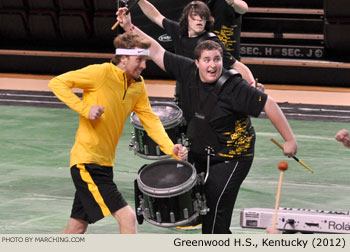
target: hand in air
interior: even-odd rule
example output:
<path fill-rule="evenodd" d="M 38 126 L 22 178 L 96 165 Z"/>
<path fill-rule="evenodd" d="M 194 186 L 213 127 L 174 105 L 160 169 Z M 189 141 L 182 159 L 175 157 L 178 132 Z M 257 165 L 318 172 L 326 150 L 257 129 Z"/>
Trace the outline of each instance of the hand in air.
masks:
<path fill-rule="evenodd" d="M 117 12 L 116 11 L 117 19 L 121 27 L 125 30 L 130 30 L 128 29 L 132 26 L 131 21 L 130 13 L 126 14 L 126 13 L 128 10 L 128 8 L 122 7 L 124 8 L 119 8 Z"/>
<path fill-rule="evenodd" d="M 256 84 L 256 89 L 262 92 L 264 92 L 265 91 L 264 86 L 263 84 L 259 83 Z"/>

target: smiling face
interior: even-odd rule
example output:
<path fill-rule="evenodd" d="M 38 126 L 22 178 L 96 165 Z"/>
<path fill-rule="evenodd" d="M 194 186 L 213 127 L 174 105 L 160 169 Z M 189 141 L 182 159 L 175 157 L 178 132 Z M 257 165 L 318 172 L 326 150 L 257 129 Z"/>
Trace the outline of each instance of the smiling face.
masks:
<path fill-rule="evenodd" d="M 117 66 L 121 69 L 125 71 L 129 84 L 134 79 L 139 78 L 140 74 L 146 67 L 146 60 L 149 58 L 137 50 L 149 49 L 151 45 L 150 41 L 141 37 L 134 33 L 126 32 L 119 35 L 115 38 L 113 42 L 116 49 L 116 55 L 112 59 L 112 63 Z M 132 49 L 136 49 L 134 53 L 135 55 L 129 55 L 131 56 L 123 55 L 121 51 L 120 54 L 117 54 L 117 50 L 123 50 L 125 49 L 127 50 Z"/>
<path fill-rule="evenodd" d="M 147 57 L 145 56 L 123 56 L 121 60 L 122 66 L 122 68 L 125 72 L 128 79 L 136 79 L 140 77 L 141 73 L 145 68 L 146 70 L 146 63 Z"/>
<path fill-rule="evenodd" d="M 223 64 L 222 58 L 221 54 L 219 50 L 214 49 L 212 50 L 202 50 L 201 55 L 198 60 L 196 58 L 195 62 L 198 68 L 199 72 L 199 76 L 202 82 L 207 83 L 213 83 L 218 80 L 222 72 Z"/>

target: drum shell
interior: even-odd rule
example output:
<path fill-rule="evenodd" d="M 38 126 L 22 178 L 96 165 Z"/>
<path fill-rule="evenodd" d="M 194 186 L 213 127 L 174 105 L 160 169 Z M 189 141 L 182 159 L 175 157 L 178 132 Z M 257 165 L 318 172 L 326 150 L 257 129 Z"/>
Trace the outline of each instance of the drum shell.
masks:
<path fill-rule="evenodd" d="M 139 206 L 144 218 L 153 225 L 164 227 L 171 227 L 185 224 L 196 219 L 199 215 L 199 205 L 198 198 L 199 190 L 197 186 L 197 174 L 195 168 L 187 162 L 172 160 L 161 160 L 152 164 L 145 166 L 140 169 L 137 181 L 138 188 L 141 193 L 138 197 L 141 203 L 135 201 L 135 205 Z M 176 178 L 177 174 L 181 174 L 180 178 Z M 157 185 L 152 186 L 152 183 L 156 183 Z"/>
<path fill-rule="evenodd" d="M 132 144 L 136 145 L 135 148 L 135 154 L 145 159 L 154 160 L 158 160 L 168 158 L 170 157 L 163 152 L 162 152 L 156 142 L 155 142 L 148 136 L 146 132 L 143 128 L 141 129 L 135 127 L 134 130 L 134 138 L 135 142 Z M 178 129 L 179 128 L 169 128 L 171 129 L 166 129 L 166 132 L 171 140 L 172 140 L 174 144 L 179 143 L 179 137 L 180 133 Z"/>
<path fill-rule="evenodd" d="M 162 152 L 159 147 L 148 135 L 135 113 L 133 112 L 130 117 L 131 123 L 134 128 L 134 134 L 131 145 L 133 147 L 135 154 L 143 158 L 153 160 L 158 160 L 162 159 L 169 158 L 169 156 Z M 164 115 L 160 118 L 164 128 L 170 139 L 175 143 L 181 143 L 181 133 L 179 129 L 180 124 L 183 122 L 182 110 L 177 106 L 173 103 L 161 102 L 157 102 L 155 103 L 151 103 L 151 106 L 154 113 L 159 117 L 159 113 L 160 108 L 170 108 L 170 111 L 174 113 L 170 118 L 164 118 L 163 119 Z"/>
<path fill-rule="evenodd" d="M 183 194 L 174 197 L 166 198 L 158 198 L 146 195 L 145 193 L 143 196 L 143 209 L 145 209 L 143 215 L 146 220 L 152 224 L 157 226 L 164 227 L 172 227 L 177 226 L 184 225 L 194 220 L 199 216 L 198 207 L 196 201 L 195 192 L 195 188 L 193 188 Z"/>

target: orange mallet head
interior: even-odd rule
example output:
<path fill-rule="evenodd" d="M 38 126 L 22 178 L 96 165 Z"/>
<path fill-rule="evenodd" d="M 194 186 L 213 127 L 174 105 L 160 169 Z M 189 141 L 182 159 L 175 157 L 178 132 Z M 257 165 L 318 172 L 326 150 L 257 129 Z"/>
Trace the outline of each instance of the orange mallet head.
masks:
<path fill-rule="evenodd" d="M 278 169 L 281 171 L 286 171 L 288 168 L 288 163 L 286 161 L 282 161 L 278 163 Z"/>

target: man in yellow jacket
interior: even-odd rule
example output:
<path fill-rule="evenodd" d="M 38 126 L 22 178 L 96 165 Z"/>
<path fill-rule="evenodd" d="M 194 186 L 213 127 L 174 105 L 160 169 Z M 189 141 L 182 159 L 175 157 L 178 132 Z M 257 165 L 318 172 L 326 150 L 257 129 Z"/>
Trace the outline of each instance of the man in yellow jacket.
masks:
<path fill-rule="evenodd" d="M 144 81 L 140 74 L 146 67 L 146 60 L 149 54 L 150 42 L 130 32 L 115 37 L 114 43 L 116 50 L 116 54 L 109 63 L 91 65 L 81 69 L 65 73 L 54 78 L 49 82 L 49 87 L 57 97 L 69 107 L 80 115 L 79 124 L 74 145 L 71 151 L 70 164 L 72 178 L 76 188 L 75 196 L 70 219 L 62 233 L 85 233 L 89 223 L 93 223 L 111 214 L 116 218 L 120 228 L 120 233 L 137 233 L 135 214 L 131 207 L 126 203 L 113 180 L 113 166 L 117 144 L 123 131 L 125 121 L 132 111 L 138 116 L 146 132 L 159 146 L 162 151 L 168 155 L 181 160 L 187 158 L 187 149 L 179 144 L 174 145 L 172 141 L 168 136 L 160 120 L 152 111 L 146 90 Z M 75 95 L 71 88 L 79 88 L 84 90 L 82 99 Z"/>

